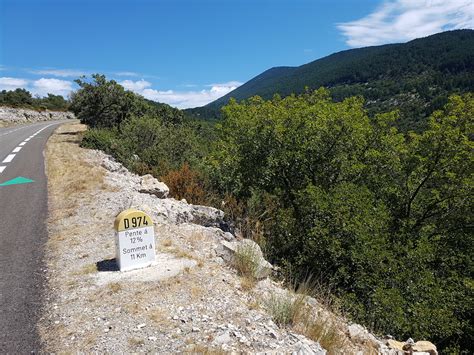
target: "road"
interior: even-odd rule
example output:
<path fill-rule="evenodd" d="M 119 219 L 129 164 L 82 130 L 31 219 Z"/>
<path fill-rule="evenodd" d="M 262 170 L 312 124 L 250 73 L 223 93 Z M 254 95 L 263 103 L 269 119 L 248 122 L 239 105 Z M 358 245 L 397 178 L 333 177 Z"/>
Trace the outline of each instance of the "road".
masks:
<path fill-rule="evenodd" d="M 41 344 L 35 327 L 40 314 L 44 278 L 43 251 L 47 236 L 46 222 L 47 216 L 47 181 L 45 176 L 43 151 L 48 138 L 57 126 L 63 122 L 53 121 L 0 129 L 0 354 L 23 354 L 38 353 Z"/>

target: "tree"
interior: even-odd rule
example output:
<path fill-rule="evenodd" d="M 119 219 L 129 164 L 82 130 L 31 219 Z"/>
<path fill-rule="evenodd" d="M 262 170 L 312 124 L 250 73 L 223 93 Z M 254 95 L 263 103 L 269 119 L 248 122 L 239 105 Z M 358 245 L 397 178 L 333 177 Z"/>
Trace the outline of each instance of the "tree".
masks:
<path fill-rule="evenodd" d="M 146 111 L 146 105 L 143 99 L 131 92 L 126 90 L 114 80 L 108 81 L 104 75 L 94 74 L 92 76 L 93 82 L 89 82 L 82 78 L 75 81 L 81 88 L 72 94 L 70 108 L 83 123 L 93 127 L 105 128 L 106 127 L 118 127 L 122 121 L 135 115 L 139 115 Z"/>
<path fill-rule="evenodd" d="M 63 96 L 51 94 L 49 93 L 46 97 L 38 99 L 37 100 L 40 105 L 47 109 L 52 110 L 67 110 L 69 106 L 69 104 L 67 100 L 65 100 Z"/>
<path fill-rule="evenodd" d="M 8 91 L 4 90 L 0 93 L 0 104 L 3 104 L 14 107 L 28 107 L 33 106 L 34 100 L 30 92 L 24 89 L 19 88 L 12 91 Z"/>

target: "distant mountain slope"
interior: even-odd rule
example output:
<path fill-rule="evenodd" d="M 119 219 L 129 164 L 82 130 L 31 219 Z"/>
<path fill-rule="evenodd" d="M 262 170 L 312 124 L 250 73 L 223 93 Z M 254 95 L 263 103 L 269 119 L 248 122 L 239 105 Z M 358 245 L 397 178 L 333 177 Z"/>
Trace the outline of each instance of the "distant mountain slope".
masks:
<path fill-rule="evenodd" d="M 474 91 L 474 30 L 455 30 L 441 33 L 402 44 L 394 44 L 347 50 L 333 54 L 298 67 L 277 67 L 269 69 L 223 97 L 203 107 L 187 110 L 190 114 L 204 118 L 218 118 L 220 108 L 232 97 L 241 100 L 257 95 L 267 99 L 277 93 L 283 96 L 302 92 L 307 87 L 314 89 L 324 86 L 330 88 L 334 98 L 338 100 L 354 95 L 363 95 L 367 101 L 367 107 L 371 113 L 400 108 L 402 119 L 401 126 L 408 125 L 412 128 L 423 122 L 423 118 L 444 104 L 449 93 Z"/>

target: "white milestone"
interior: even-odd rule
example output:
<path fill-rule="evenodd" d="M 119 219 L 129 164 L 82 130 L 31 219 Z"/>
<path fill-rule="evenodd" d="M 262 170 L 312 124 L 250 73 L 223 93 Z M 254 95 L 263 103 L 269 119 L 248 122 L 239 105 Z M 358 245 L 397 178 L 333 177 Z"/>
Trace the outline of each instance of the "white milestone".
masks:
<path fill-rule="evenodd" d="M 154 231 L 152 219 L 143 212 L 135 209 L 130 209 L 124 211 L 118 215 L 115 222 L 116 238 L 116 259 L 120 271 L 127 271 L 135 269 L 142 268 L 152 265 L 156 261 Z"/>

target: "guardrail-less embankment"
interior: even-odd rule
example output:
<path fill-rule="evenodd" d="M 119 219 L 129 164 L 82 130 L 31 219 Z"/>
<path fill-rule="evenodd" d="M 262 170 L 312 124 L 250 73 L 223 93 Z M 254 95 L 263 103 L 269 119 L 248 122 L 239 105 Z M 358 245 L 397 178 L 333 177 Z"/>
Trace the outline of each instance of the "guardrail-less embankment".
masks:
<path fill-rule="evenodd" d="M 56 111 L 51 111 L 47 110 L 39 111 L 29 109 L 17 108 L 13 108 L 4 106 L 0 106 L 0 127 L 18 124 L 28 123 L 32 123 L 41 121 L 58 120 L 73 119 L 75 118 L 74 114 L 70 112 Z"/>

